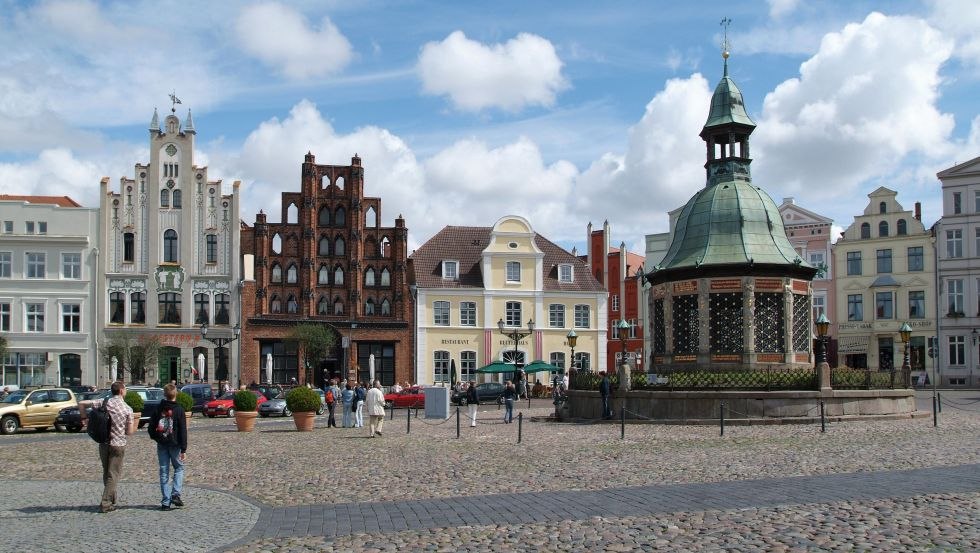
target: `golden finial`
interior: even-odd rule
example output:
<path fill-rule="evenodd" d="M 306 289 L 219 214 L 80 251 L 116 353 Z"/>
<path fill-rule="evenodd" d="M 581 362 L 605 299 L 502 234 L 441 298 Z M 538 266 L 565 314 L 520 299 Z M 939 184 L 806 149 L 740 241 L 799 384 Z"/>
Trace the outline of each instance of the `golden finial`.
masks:
<path fill-rule="evenodd" d="M 722 44 L 722 57 L 727 60 L 730 54 L 730 44 L 727 36 L 727 32 L 728 28 L 731 23 L 731 18 L 726 17 L 721 20 L 720 25 L 724 27 L 724 38 Z"/>

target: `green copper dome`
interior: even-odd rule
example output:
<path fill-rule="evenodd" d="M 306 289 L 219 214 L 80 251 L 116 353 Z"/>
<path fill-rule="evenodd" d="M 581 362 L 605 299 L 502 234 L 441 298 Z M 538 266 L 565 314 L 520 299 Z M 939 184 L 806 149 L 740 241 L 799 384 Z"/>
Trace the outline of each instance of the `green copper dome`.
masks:
<path fill-rule="evenodd" d="M 742 94 L 734 82 L 728 75 L 726 59 L 724 75 L 717 85 L 712 97 L 709 115 L 704 126 L 706 129 L 722 125 L 737 124 L 755 127 L 755 123 L 749 116 L 745 110 Z"/>

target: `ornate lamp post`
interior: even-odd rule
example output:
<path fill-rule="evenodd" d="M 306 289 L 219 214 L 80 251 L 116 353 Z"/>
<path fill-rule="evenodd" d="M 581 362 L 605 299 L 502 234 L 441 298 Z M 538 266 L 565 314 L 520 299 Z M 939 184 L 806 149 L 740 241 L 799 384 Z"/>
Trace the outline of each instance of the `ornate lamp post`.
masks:
<path fill-rule="evenodd" d="M 909 382 L 911 368 L 910 363 L 909 348 L 909 344 L 911 337 L 912 330 L 908 322 L 904 322 L 899 331 L 904 347 L 902 371 L 902 376 L 906 386 L 908 386 Z"/>
<path fill-rule="evenodd" d="M 816 357 L 818 378 L 821 389 L 830 388 L 831 384 L 829 365 L 827 358 L 827 343 L 829 339 L 828 333 L 831 322 L 825 313 L 821 313 L 815 322 L 818 338 L 818 348 Z"/>
<path fill-rule="evenodd" d="M 529 320 L 527 324 L 528 331 L 524 332 L 518 328 L 508 329 L 505 325 L 504 320 L 501 318 L 498 322 L 498 331 L 511 339 L 514 343 L 514 350 L 513 361 L 515 365 L 515 371 L 517 368 L 517 358 L 519 341 L 533 333 L 535 326 L 533 319 Z"/>
<path fill-rule="evenodd" d="M 577 343 L 577 335 L 574 330 L 570 330 L 566 336 L 567 342 L 571 350 L 571 354 L 570 361 L 568 365 L 570 373 L 575 369 L 575 347 Z M 570 379 L 570 389 L 574 384 L 574 380 Z"/>
<path fill-rule="evenodd" d="M 202 339 L 204 339 L 215 345 L 217 349 L 223 349 L 226 345 L 239 339 L 241 331 L 240 325 L 236 323 L 236 324 L 232 329 L 232 337 L 208 337 L 208 325 L 205 321 L 201 326 L 200 330 Z M 223 356 L 222 361 L 226 360 L 227 358 Z M 201 377 L 203 380 L 203 373 Z M 240 380 L 240 373 L 239 375 L 239 382 Z"/>
<path fill-rule="evenodd" d="M 627 338 L 630 327 L 629 323 L 625 319 L 621 319 L 617 325 L 621 346 L 621 365 L 616 369 L 619 376 L 619 389 L 622 391 L 629 391 L 631 387 L 630 376 L 630 369 L 628 361 L 626 343 Z"/>

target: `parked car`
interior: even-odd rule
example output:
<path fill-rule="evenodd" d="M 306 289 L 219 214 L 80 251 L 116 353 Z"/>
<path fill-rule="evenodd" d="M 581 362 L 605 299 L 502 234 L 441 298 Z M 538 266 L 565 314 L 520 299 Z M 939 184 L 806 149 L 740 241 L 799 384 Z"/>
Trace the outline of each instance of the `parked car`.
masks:
<path fill-rule="evenodd" d="M 259 404 L 258 407 L 258 414 L 263 417 L 267 417 L 271 415 L 288 416 L 292 414 L 287 407 L 284 393 L 280 393 L 275 397 Z"/>
<path fill-rule="evenodd" d="M 203 412 L 205 404 L 217 398 L 210 384 L 187 384 L 180 388 L 180 391 L 184 392 L 190 395 L 194 402 L 191 412 Z"/>
<path fill-rule="evenodd" d="M 404 389 L 399 392 L 385 394 L 384 399 L 386 408 L 396 407 L 401 408 L 424 408 L 425 398 L 422 387 L 416 386 Z"/>
<path fill-rule="evenodd" d="M 207 403 L 204 408 L 203 414 L 212 418 L 218 416 L 232 417 L 235 413 L 234 406 L 234 396 L 235 392 L 227 392 L 218 398 Z M 261 404 L 267 400 L 265 396 L 253 390 L 252 392 L 256 395 L 257 404 Z"/>
<path fill-rule="evenodd" d="M 499 405 L 503 403 L 503 395 L 505 387 L 503 384 L 495 382 L 486 382 L 476 385 L 477 392 L 480 403 L 486 403 L 494 401 Z M 468 403 L 465 390 L 458 392 L 454 392 L 452 396 L 452 402 L 462 406 Z"/>
<path fill-rule="evenodd" d="M 151 417 L 158 412 L 160 404 L 164 398 L 164 392 L 162 388 L 141 386 L 133 385 L 126 388 L 127 392 L 135 392 L 143 399 L 144 405 L 137 428 L 141 428 L 147 424 Z"/>
<path fill-rule="evenodd" d="M 77 401 L 72 391 L 66 388 L 49 388 L 31 391 L 19 390 L 11 393 L 0 401 L 0 431 L 4 434 L 12 434 L 20 428 L 34 428 L 41 431 L 53 426 L 61 408 L 77 405 Z"/>

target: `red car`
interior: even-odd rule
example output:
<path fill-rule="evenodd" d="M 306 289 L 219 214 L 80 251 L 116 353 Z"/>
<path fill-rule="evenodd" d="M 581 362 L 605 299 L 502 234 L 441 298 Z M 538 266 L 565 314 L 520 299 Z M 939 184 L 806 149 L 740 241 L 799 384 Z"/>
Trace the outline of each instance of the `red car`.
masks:
<path fill-rule="evenodd" d="M 389 393 L 384 396 L 386 408 L 396 407 L 407 408 L 424 408 L 425 398 L 421 387 L 417 386 L 405 389 L 400 392 L 394 393 Z"/>
<path fill-rule="evenodd" d="M 234 392 L 227 392 L 218 398 L 206 403 L 203 409 L 203 414 L 209 417 L 224 416 L 230 417 L 234 415 Z M 259 392 L 253 391 L 251 392 L 256 395 L 258 405 L 265 402 L 266 398 Z"/>

